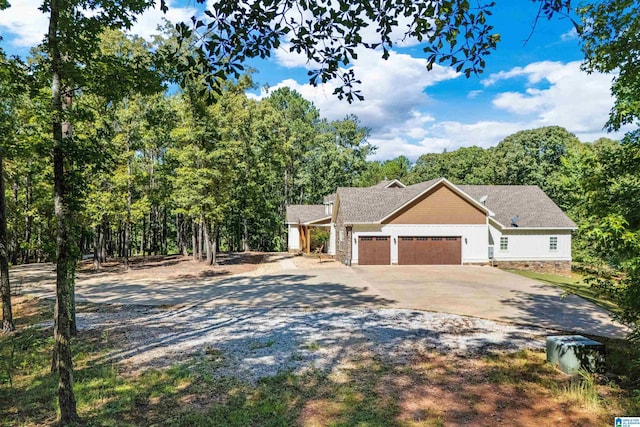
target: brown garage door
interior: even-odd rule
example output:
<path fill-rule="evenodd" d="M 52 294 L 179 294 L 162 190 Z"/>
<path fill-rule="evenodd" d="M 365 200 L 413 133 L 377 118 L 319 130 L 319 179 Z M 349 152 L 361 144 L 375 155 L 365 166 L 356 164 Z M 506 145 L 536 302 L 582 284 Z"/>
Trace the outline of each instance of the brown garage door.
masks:
<path fill-rule="evenodd" d="M 402 265 L 426 265 L 461 264 L 461 237 L 430 237 L 400 236 L 398 244 L 398 263 Z"/>
<path fill-rule="evenodd" d="M 358 265 L 390 265 L 390 236 L 360 236 L 358 240 Z"/>

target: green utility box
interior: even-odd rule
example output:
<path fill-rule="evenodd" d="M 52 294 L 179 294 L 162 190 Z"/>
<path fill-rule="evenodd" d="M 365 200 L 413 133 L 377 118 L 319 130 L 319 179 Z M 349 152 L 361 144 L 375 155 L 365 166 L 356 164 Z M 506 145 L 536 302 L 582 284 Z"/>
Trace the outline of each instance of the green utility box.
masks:
<path fill-rule="evenodd" d="M 605 352 L 603 344 L 579 335 L 570 335 L 568 336 L 548 336 L 546 342 L 546 347 L 547 361 L 558 367 L 563 372 L 570 375 L 576 374 L 580 369 L 584 369 L 590 372 L 599 372 L 604 368 Z"/>

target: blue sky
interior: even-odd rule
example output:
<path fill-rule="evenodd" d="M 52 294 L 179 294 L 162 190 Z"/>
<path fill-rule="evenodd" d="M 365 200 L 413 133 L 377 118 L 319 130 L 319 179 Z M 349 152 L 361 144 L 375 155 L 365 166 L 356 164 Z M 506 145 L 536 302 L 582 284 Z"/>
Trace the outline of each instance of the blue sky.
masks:
<path fill-rule="evenodd" d="M 267 61 L 253 61 L 249 64 L 258 70 L 254 78 L 260 87 L 268 85 L 271 89 L 286 86 L 294 88 L 318 107 L 322 115 L 332 120 L 354 113 L 372 130 L 370 141 L 379 147 L 374 159 L 389 159 L 403 154 L 413 161 L 422 154 L 475 145 L 486 147 L 495 145 L 506 136 L 520 130 L 550 125 L 564 126 L 584 141 L 592 141 L 603 136 L 619 138 L 622 134 L 608 134 L 602 129 L 613 102 L 609 91 L 612 75 L 587 74 L 580 71 L 581 51 L 569 20 L 541 20 L 528 43 L 523 44 L 531 30 L 537 8 L 530 0 L 498 0 L 491 21 L 502 39 L 496 51 L 488 58 L 485 73 L 468 79 L 450 69 L 436 66 L 431 72 L 427 72 L 420 46 L 410 44 L 393 50 L 389 61 L 382 60 L 380 51 L 362 50 L 354 64 L 356 75 L 364 83 L 360 86 L 366 101 L 349 104 L 332 95 L 333 83 L 313 88 L 306 81 L 306 59 L 289 52 L 285 44 Z M 47 28 L 47 18 L 37 9 L 42 0 L 12 0 L 13 7 L 0 13 L 0 32 L 4 38 L 0 45 L 10 54 L 25 55 L 31 47 L 40 41 Z M 168 19 L 175 22 L 188 19 L 200 11 L 193 0 L 172 0 Z M 159 10 L 151 10 L 141 17 L 132 31 L 145 37 L 152 34 L 163 16 Z M 255 98 L 266 96 L 268 92 L 260 88 L 249 95 Z"/>

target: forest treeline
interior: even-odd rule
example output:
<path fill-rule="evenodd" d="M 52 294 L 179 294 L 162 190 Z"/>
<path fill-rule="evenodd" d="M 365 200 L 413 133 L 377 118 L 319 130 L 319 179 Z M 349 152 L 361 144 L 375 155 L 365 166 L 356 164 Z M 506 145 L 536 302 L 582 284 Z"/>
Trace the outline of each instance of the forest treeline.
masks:
<path fill-rule="evenodd" d="M 118 68 L 118 57 L 128 63 L 149 63 L 161 57 L 163 46 L 175 44 L 175 38 L 167 37 L 154 45 L 111 29 L 102 35 L 100 47 L 110 58 L 112 84 L 91 92 L 75 91 L 66 113 L 73 125 L 69 130 L 73 147 L 65 171 L 68 186 L 73 186 L 71 236 L 77 243 L 76 259 L 92 253 L 97 269 L 109 257 L 118 258 L 128 265 L 129 256 L 180 253 L 214 264 L 217 251 L 280 251 L 286 249 L 285 207 L 289 204 L 321 203 L 323 197 L 341 186 L 368 186 L 394 177 L 408 184 L 444 177 L 457 184 L 537 184 L 579 225 L 574 237 L 574 261 L 589 272 L 633 271 L 638 259 L 640 215 L 640 132 L 629 132 L 621 142 L 604 138 L 587 144 L 559 126 L 522 131 L 507 137 L 488 150 L 473 145 L 449 152 L 424 154 L 413 164 L 405 156 L 383 161 L 368 160 L 377 149 L 368 142 L 369 131 L 354 115 L 328 122 L 314 105 L 292 89 L 279 88 L 260 100 L 246 94 L 254 86 L 250 74 L 221 84 L 222 91 L 213 98 L 198 90 L 198 79 L 182 81 L 181 89 L 167 85 L 175 71 L 161 63 L 146 74 Z M 7 253 L 11 264 L 54 260 L 56 251 L 53 176 L 54 161 L 51 155 L 50 90 L 46 84 L 38 85 L 37 65 L 43 55 L 35 50 L 22 70 L 24 79 L 4 78 L 5 112 L 3 153 L 7 223 Z"/>
<path fill-rule="evenodd" d="M 607 270 L 624 267 L 638 252 L 640 219 L 640 132 L 630 132 L 620 141 L 604 138 L 589 143 L 581 141 L 562 127 L 552 126 L 518 132 L 505 138 L 495 146 L 487 149 L 471 146 L 448 152 L 421 155 L 414 165 L 404 156 L 380 162 L 369 162 L 359 180 L 364 186 L 384 178 L 399 179 L 407 185 L 444 176 L 455 184 L 538 185 L 578 224 L 573 241 L 573 255 L 575 263 L 589 272 L 602 273 Z"/>
<path fill-rule="evenodd" d="M 275 90 L 262 100 L 251 99 L 245 93 L 254 86 L 249 75 L 222 84 L 222 92 L 213 99 L 198 90 L 197 82 L 187 82 L 184 91 L 166 87 L 160 79 L 170 79 L 170 74 L 157 68 L 157 75 L 127 76 L 147 82 L 140 91 L 133 80 L 122 85 L 128 92 L 112 95 L 106 89 L 104 97 L 79 91 L 71 102 L 72 136 L 75 149 L 66 172 L 73 191 L 73 235 L 80 251 L 76 257 L 93 253 L 97 268 L 109 257 L 119 257 L 127 264 L 129 256 L 182 252 L 214 264 L 217 250 L 232 251 L 252 250 L 273 251 L 286 250 L 285 208 L 287 204 L 316 202 L 339 186 L 353 186 L 367 164 L 367 157 L 375 151 L 367 141 L 368 131 L 353 115 L 332 122 L 322 118 L 317 108 L 299 94 L 286 88 Z M 50 91 L 44 86 L 36 89 L 23 85 L 25 91 L 14 96 L 10 106 L 12 115 L 6 142 L 5 169 L 9 260 L 13 264 L 54 260 L 56 250 L 53 189 L 53 163 L 50 155 Z M 113 30 L 103 33 L 101 48 L 129 60 L 147 61 L 158 56 L 145 41 Z M 40 54 L 36 51 L 30 61 L 37 63 Z M 168 39 L 161 42 L 165 45 L 176 42 Z"/>
<path fill-rule="evenodd" d="M 74 220 L 76 236 L 82 254 L 94 254 L 97 267 L 110 256 L 128 260 L 128 256 L 175 253 L 189 254 L 213 264 L 216 251 L 280 251 L 286 249 L 285 205 L 290 204 L 319 203 L 339 186 L 369 186 L 383 179 L 399 179 L 408 185 L 442 176 L 457 184 L 539 185 L 579 226 L 574 239 L 574 260 L 593 270 L 622 263 L 626 250 L 619 245 L 636 245 L 640 218 L 640 193 L 638 133 L 629 133 L 622 142 L 604 138 L 591 143 L 582 142 L 562 127 L 548 127 L 522 131 L 512 135 L 487 150 L 473 145 L 448 152 L 421 155 L 414 164 L 403 156 L 383 161 L 367 160 L 376 150 L 368 141 L 369 130 L 353 115 L 331 122 L 323 118 L 320 111 L 298 93 L 284 87 L 257 101 L 246 94 L 253 86 L 250 75 L 225 85 L 222 93 L 211 103 L 199 91 L 187 89 L 170 95 L 165 91 L 147 94 L 134 91 L 115 102 L 93 95 L 78 95 L 74 100 L 74 138 L 80 147 L 75 178 L 79 214 Z M 12 135 L 12 154 L 5 158 L 5 190 L 8 218 L 8 252 L 12 264 L 53 260 L 55 251 L 51 157 L 41 155 L 49 141 L 48 94 L 45 88 L 36 93 L 24 92 L 13 105 L 16 130 Z M 143 42 L 112 31 L 105 36 L 112 47 L 115 42 L 143 52 Z"/>
<path fill-rule="evenodd" d="M 443 175 L 455 182 L 536 183 L 543 188 L 579 223 L 575 250 L 582 262 L 605 265 L 621 272 L 607 287 L 622 307 L 624 321 L 640 336 L 640 253 L 638 241 L 638 132 L 629 132 L 621 143 L 605 140 L 585 145 L 557 127 L 515 134 L 491 149 L 466 148 L 450 153 L 422 156 L 414 166 L 402 158 L 380 163 L 366 161 L 375 149 L 367 141 L 368 131 L 353 116 L 329 123 L 312 104 L 288 89 L 277 90 L 261 101 L 246 96 L 253 83 L 245 68 L 247 58 L 267 58 L 285 42 L 313 64 L 308 73 L 310 84 L 338 81 L 333 96 L 350 101 L 363 98 L 352 64 L 360 47 L 380 50 L 385 60 L 394 44 L 390 36 L 401 24 L 393 16 L 415 17 L 404 35 L 422 42 L 428 71 L 437 63 L 469 76 L 483 72 L 486 56 L 495 49 L 500 38 L 489 22 L 494 2 L 472 8 L 468 2 L 386 2 L 378 8 L 365 1 L 342 1 L 338 12 L 323 2 L 208 2 L 202 19 L 192 18 L 192 24 L 165 25 L 165 32 L 151 41 L 124 34 L 143 12 L 157 5 L 165 13 L 171 5 L 166 1 L 43 1 L 40 9 L 47 17 L 46 34 L 26 59 L 8 58 L 0 47 L 0 232 L 0 284 L 4 332 L 14 332 L 8 262 L 53 261 L 56 265 L 56 301 L 51 372 L 58 376 L 58 420 L 61 425 L 80 424 L 73 389 L 72 337 L 77 333 L 74 301 L 76 261 L 93 247 L 98 268 L 106 256 L 120 256 L 128 266 L 129 255 L 192 251 L 195 257 L 214 264 L 217 250 L 284 250 L 284 208 L 287 204 L 315 202 L 338 186 L 366 185 L 395 175 L 386 170 L 396 168 L 407 183 Z M 637 40 L 638 12 L 625 1 L 611 0 L 573 10 L 570 1 L 539 0 L 538 18 L 576 13 L 574 24 L 584 55 L 583 70 L 616 74 L 611 87 L 615 102 L 606 126 L 614 131 L 638 122 L 638 49 L 629 47 Z M 381 40 L 372 44 L 359 34 L 371 28 Z M 283 19 L 291 10 L 309 17 L 303 20 Z M 0 11 L 12 3 L 0 0 Z"/>

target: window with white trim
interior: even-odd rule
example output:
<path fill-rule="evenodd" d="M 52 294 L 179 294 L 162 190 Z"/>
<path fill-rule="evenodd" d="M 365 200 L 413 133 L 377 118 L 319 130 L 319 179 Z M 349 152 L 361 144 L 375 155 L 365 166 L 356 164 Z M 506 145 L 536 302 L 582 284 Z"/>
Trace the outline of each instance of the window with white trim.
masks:
<path fill-rule="evenodd" d="M 549 250 L 552 251 L 557 251 L 558 249 L 558 237 L 556 236 L 550 236 L 549 241 Z"/>
<path fill-rule="evenodd" d="M 501 237 L 500 240 L 500 250 L 503 251 L 507 251 L 508 249 L 508 237 Z"/>
<path fill-rule="evenodd" d="M 340 230 L 339 233 L 339 241 L 342 242 L 344 241 L 344 230 Z"/>

